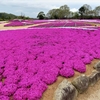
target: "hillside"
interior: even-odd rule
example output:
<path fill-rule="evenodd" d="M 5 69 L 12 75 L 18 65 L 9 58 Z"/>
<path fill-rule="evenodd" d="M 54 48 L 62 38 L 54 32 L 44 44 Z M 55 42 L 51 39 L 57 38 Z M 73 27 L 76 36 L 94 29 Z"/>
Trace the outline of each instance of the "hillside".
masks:
<path fill-rule="evenodd" d="M 0 21 L 8 20 L 17 19 L 15 18 L 22 19 L 31 19 L 29 17 L 21 16 L 23 15 L 19 16 L 16 15 L 3 12 L 0 12 Z"/>

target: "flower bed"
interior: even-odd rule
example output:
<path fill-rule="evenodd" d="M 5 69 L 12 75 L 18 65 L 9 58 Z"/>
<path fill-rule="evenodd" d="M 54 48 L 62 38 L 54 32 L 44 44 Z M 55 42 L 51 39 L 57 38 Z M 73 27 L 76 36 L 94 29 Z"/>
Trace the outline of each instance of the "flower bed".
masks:
<path fill-rule="evenodd" d="M 46 28 L 48 29 L 26 29 L 18 30 L 0 31 L 0 100 L 7 100 L 11 97 L 11 95 L 14 100 L 27 100 L 25 99 L 34 100 L 40 100 L 41 97 L 43 92 L 47 89 L 47 85 L 55 82 L 57 78 L 57 76 L 72 77 L 74 74 L 74 70 L 83 73 L 87 70 L 85 65 L 89 63 L 95 58 L 100 59 L 100 38 L 99 40 L 100 34 L 100 29 L 94 31 L 89 30 L 75 29 L 52 29 Z"/>
<path fill-rule="evenodd" d="M 35 24 L 37 24 L 49 22 L 52 20 L 33 20 L 34 25 Z"/>
<path fill-rule="evenodd" d="M 30 28 L 41 27 L 45 28 L 43 27 L 74 27 L 87 26 L 91 26 L 91 24 L 86 24 L 88 23 L 77 21 L 79 22 L 75 21 L 65 21 L 67 20 L 63 21 L 65 20 L 59 20 L 61 21 L 57 20 L 56 21 L 52 21 L 52 23 L 50 20 L 50 23 L 40 25 L 36 26 L 28 27 Z M 39 21 L 40 23 L 42 22 L 40 21 Z"/>
<path fill-rule="evenodd" d="M 28 27 L 30 28 L 41 27 L 45 28 L 43 27 L 61 27 L 65 26 L 66 23 L 64 22 L 49 22 L 51 23 L 41 24 L 36 26 Z"/>
<path fill-rule="evenodd" d="M 86 26 L 92 26 L 89 24 L 87 24 L 83 22 L 72 22 L 68 23 L 64 26 L 67 27 L 73 27 Z"/>
<path fill-rule="evenodd" d="M 28 27 L 30 28 L 39 27 L 73 27 L 86 26 L 91 26 L 91 24 L 87 24 L 86 21 L 82 20 L 81 21 L 79 20 L 14 20 L 10 21 L 10 23 L 3 26 L 6 26 L 4 27 L 11 26 L 20 26 L 29 25 L 36 24 L 41 24 L 37 26 Z M 45 25 L 41 25 L 44 23 L 47 23 Z"/>
<path fill-rule="evenodd" d="M 8 23 L 9 24 L 4 25 L 4 27 L 15 26 L 19 26 L 32 25 L 33 23 L 33 21 L 29 20 L 13 20 Z"/>

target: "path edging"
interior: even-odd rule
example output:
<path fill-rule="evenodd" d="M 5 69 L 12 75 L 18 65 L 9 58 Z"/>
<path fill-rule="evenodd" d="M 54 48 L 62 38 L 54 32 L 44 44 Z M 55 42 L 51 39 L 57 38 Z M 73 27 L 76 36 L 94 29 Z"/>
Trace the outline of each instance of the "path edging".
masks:
<path fill-rule="evenodd" d="M 90 75 L 86 76 L 87 75 L 83 74 L 77 77 L 71 82 L 70 82 L 66 79 L 61 82 L 58 86 L 58 87 L 55 92 L 54 95 L 53 100 L 76 100 L 77 96 L 82 93 L 86 91 L 90 85 L 91 86 L 92 86 L 97 83 L 100 79 L 100 61 L 94 65 L 94 69 L 96 70 L 93 70 L 93 71 Z"/>

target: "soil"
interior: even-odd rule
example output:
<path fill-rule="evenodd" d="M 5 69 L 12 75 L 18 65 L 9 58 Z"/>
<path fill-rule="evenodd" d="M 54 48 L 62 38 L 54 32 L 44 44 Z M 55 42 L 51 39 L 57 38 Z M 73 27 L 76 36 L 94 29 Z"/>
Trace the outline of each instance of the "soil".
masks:
<path fill-rule="evenodd" d="M 13 26 L 5 27 L 3 26 L 9 23 L 5 22 L 1 24 L 0 25 L 0 30 L 5 30 L 18 29 L 22 29 L 27 28 L 33 26 L 43 25 L 49 23 L 49 22 L 38 24 L 29 25 L 23 26 Z"/>

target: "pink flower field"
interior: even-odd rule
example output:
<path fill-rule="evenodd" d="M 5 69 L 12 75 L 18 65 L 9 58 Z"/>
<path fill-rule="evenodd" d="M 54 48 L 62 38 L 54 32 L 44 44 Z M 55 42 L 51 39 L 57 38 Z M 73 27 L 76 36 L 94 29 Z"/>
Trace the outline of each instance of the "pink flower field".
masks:
<path fill-rule="evenodd" d="M 43 29 L 28 29 L 12 30 L 0 31 L 0 100 L 10 100 L 11 96 L 14 100 L 40 100 L 44 91 L 48 88 L 48 86 L 56 81 L 58 76 L 62 76 L 68 78 L 74 76 L 74 70 L 79 71 L 77 72 L 84 73 L 86 70 L 86 64 L 88 64 L 94 59 L 100 59 L 100 29 L 94 30 L 75 29 L 57 28 L 49 28 Z"/>
<path fill-rule="evenodd" d="M 16 26 L 20 26 L 31 25 L 33 24 L 33 21 L 31 20 L 12 20 L 7 24 L 3 26 L 5 27 L 14 26 L 12 27 Z"/>
<path fill-rule="evenodd" d="M 78 21 L 75 20 L 75 21 L 74 20 L 54 20 L 54 21 L 50 21 L 50 20 L 44 20 L 45 22 L 50 22 L 45 24 L 41 24 L 42 23 L 44 22 L 40 20 L 40 21 L 36 20 L 34 21 L 34 24 L 37 24 L 37 23 L 39 24 L 40 23 L 40 25 L 37 26 L 32 26 L 28 28 L 50 28 L 50 27 L 80 27 L 80 26 L 91 26 L 91 24 L 88 24 L 85 21 L 80 21 L 79 19 Z M 37 23 L 36 23 L 37 22 Z"/>

